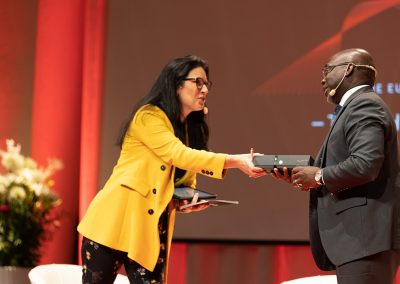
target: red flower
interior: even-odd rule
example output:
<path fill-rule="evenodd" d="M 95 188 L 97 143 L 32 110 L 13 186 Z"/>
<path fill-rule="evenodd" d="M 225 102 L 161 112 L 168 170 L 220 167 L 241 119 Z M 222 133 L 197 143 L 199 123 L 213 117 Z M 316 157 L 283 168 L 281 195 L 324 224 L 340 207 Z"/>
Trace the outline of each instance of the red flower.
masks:
<path fill-rule="evenodd" d="M 0 212 L 8 212 L 9 211 L 9 207 L 8 204 L 2 204 L 0 207 Z"/>

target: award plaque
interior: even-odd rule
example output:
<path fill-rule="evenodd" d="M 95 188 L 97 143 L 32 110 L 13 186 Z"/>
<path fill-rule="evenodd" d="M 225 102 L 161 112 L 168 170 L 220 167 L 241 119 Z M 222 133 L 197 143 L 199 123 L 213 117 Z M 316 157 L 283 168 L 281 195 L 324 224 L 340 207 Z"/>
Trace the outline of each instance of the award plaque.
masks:
<path fill-rule="evenodd" d="M 299 166 L 312 166 L 315 160 L 309 155 L 258 155 L 253 157 L 253 164 L 258 167 L 263 168 L 267 173 L 273 172 L 274 168 L 278 168 L 282 174 L 283 173 L 282 168 L 286 167 L 290 173 L 293 168 Z"/>

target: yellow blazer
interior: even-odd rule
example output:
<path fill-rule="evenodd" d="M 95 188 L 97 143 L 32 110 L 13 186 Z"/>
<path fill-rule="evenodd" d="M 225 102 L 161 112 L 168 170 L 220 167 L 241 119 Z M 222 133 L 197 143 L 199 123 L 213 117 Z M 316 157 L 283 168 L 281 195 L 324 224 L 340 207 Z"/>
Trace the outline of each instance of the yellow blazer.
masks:
<path fill-rule="evenodd" d="M 127 252 L 129 257 L 147 269 L 153 271 L 159 256 L 160 245 L 158 227 L 159 218 L 163 211 L 168 207 L 169 216 L 167 257 L 168 256 L 173 233 L 175 214 L 175 207 L 171 201 L 174 189 L 174 179 L 175 166 L 191 172 L 183 184 L 187 186 L 195 187 L 197 172 L 219 179 L 223 177 L 223 170 L 226 154 L 220 154 L 199 150 L 192 149 L 184 145 L 174 134 L 173 126 L 164 112 L 158 107 L 151 105 L 144 105 L 136 114 L 131 123 L 123 144 L 119 159 L 103 189 L 99 191 L 91 203 L 85 215 L 78 226 L 78 231 L 84 236 L 96 242 L 114 249 Z"/>

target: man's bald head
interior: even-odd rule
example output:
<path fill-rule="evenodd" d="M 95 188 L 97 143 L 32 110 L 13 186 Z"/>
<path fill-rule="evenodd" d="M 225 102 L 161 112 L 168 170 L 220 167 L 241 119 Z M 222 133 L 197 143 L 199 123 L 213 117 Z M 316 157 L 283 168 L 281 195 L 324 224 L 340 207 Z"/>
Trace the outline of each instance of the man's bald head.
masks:
<path fill-rule="evenodd" d="M 346 62 L 347 63 L 352 63 L 353 65 L 352 72 L 349 74 L 348 83 L 353 86 L 364 84 L 374 86 L 375 80 L 377 74 L 373 59 L 370 53 L 364 49 L 356 48 L 352 48 L 350 49 L 343 50 L 334 55 L 331 59 L 330 64 L 334 65 Z"/>
<path fill-rule="evenodd" d="M 339 52 L 332 57 L 331 61 L 332 63 L 337 62 L 339 63 L 344 62 L 349 62 L 360 65 L 369 65 L 375 67 L 374 64 L 373 59 L 369 52 L 363 49 L 357 48 L 353 48 L 351 49 L 347 49 Z"/>

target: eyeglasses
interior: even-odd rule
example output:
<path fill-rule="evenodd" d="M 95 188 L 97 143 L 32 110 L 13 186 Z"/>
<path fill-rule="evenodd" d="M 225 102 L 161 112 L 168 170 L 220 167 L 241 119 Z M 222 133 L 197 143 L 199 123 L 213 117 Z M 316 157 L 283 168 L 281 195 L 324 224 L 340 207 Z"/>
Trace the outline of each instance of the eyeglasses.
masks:
<path fill-rule="evenodd" d="M 204 85 L 206 86 L 208 90 L 210 90 L 212 85 L 212 83 L 211 81 L 207 81 L 199 77 L 194 77 L 196 78 L 184 78 L 183 81 L 190 81 L 195 83 L 197 88 L 200 90 L 202 89 Z"/>
<path fill-rule="evenodd" d="M 375 67 L 371 65 L 357 64 L 350 62 L 347 62 L 343 63 L 335 65 L 325 65 L 322 69 L 322 73 L 325 78 L 335 67 L 347 65 L 353 65 L 354 67 L 358 67 L 370 69 L 375 72 L 375 76 L 377 76 L 377 71 Z"/>
<path fill-rule="evenodd" d="M 334 65 L 325 65 L 322 69 L 322 73 L 325 78 L 331 71 L 333 71 L 333 69 L 339 66 L 343 66 L 351 64 L 354 64 L 350 62 L 344 62 L 346 63 L 342 63 Z"/>

